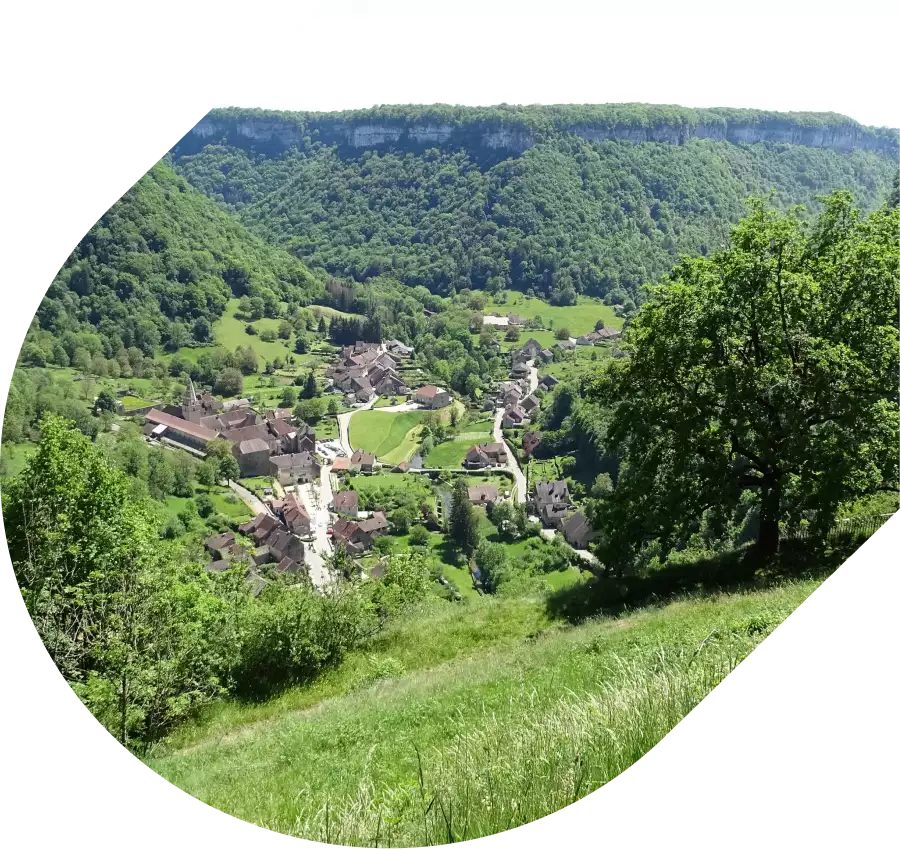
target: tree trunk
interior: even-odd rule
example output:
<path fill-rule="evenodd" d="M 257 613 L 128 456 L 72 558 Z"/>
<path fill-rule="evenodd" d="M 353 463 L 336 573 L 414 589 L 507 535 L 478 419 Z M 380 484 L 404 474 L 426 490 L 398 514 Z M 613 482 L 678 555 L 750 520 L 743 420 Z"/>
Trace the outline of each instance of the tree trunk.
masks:
<path fill-rule="evenodd" d="M 780 528 L 779 524 L 781 501 L 781 489 L 780 484 L 776 484 L 763 494 L 760 512 L 757 545 L 758 551 L 761 556 L 766 558 L 777 554 L 780 544 Z"/>

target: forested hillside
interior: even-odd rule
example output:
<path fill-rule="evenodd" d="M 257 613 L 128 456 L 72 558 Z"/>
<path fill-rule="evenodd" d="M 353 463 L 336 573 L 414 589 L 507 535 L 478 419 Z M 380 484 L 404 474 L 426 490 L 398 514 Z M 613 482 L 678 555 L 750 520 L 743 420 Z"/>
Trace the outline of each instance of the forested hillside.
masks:
<path fill-rule="evenodd" d="M 444 294 L 464 287 L 531 290 L 560 304 L 573 303 L 578 293 L 600 296 L 612 303 L 641 300 L 640 286 L 665 274 L 682 253 L 707 254 L 722 246 L 731 226 L 743 215 L 746 195 L 775 191 L 779 207 L 801 204 L 816 212 L 818 195 L 840 188 L 849 189 L 865 211 L 885 201 L 896 166 L 896 140 L 886 131 L 871 130 L 835 115 L 769 115 L 731 110 L 693 111 L 670 107 L 622 107 L 614 114 L 599 106 L 455 110 L 449 107 L 382 107 L 371 111 L 323 116 L 228 110 L 214 112 L 173 150 L 176 166 L 193 184 L 239 215 L 254 232 L 285 247 L 309 264 L 360 281 L 382 274 Z"/>
<path fill-rule="evenodd" d="M 222 314 L 229 297 L 248 295 L 261 298 L 267 315 L 275 316 L 283 299 L 304 305 L 323 290 L 300 261 L 248 232 L 242 224 L 189 185 L 165 163 L 157 164 L 112 206 L 78 244 L 50 286 L 37 314 L 48 361 L 67 366 L 78 348 L 110 358 L 119 350 L 134 347 L 151 356 L 162 346 L 170 349 L 211 342 L 211 324 Z"/>

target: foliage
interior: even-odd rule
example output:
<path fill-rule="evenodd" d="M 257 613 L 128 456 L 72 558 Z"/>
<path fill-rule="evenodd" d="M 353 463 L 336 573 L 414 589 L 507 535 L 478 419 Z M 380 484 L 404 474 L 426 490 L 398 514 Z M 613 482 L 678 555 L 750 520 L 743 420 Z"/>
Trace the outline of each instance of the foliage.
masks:
<path fill-rule="evenodd" d="M 701 520 L 715 528 L 725 526 L 737 509 L 748 509 L 742 494 L 748 491 L 758 514 L 758 539 L 763 556 L 778 550 L 781 524 L 807 521 L 820 530 L 829 527 L 841 503 L 887 486 L 897 490 L 898 257 L 898 214 L 886 208 L 863 218 L 844 192 L 825 200 L 825 209 L 812 227 L 758 199 L 750 202 L 748 217 L 733 231 L 731 247 L 708 258 L 684 259 L 633 320 L 627 335 L 628 358 L 612 362 L 590 390 L 593 397 L 613 406 L 608 441 L 626 460 L 615 490 L 600 503 L 597 520 L 603 531 L 602 558 L 608 567 L 624 569 L 650 540 L 658 541 L 662 554 L 697 530 Z"/>
<path fill-rule="evenodd" d="M 461 477 L 454 482 L 452 501 L 448 521 L 448 532 L 450 537 L 454 542 L 467 556 L 471 556 L 479 544 L 479 534 L 477 517 L 474 509 L 469 500 L 467 486 L 465 480 Z"/>

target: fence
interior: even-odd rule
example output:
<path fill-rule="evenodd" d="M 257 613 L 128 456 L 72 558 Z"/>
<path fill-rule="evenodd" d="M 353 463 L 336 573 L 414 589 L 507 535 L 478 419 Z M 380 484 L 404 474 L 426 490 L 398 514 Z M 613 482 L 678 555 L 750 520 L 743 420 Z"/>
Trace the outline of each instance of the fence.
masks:
<path fill-rule="evenodd" d="M 828 541 L 834 541 L 851 539 L 859 537 L 868 537 L 875 533 L 893 514 L 879 514 L 875 515 L 867 515 L 838 520 L 828 530 L 825 534 L 815 534 L 811 526 L 805 526 L 792 529 L 787 529 L 783 535 L 783 539 L 790 539 L 803 540 L 818 536 Z"/>

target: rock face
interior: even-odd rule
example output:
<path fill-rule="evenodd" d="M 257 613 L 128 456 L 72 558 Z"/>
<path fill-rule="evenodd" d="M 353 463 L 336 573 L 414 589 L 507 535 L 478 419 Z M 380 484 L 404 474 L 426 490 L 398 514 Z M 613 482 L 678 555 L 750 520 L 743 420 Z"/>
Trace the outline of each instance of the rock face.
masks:
<path fill-rule="evenodd" d="M 789 117 L 745 120 L 722 118 L 703 123 L 659 122 L 650 125 L 635 123 L 584 123 L 539 130 L 518 123 L 507 125 L 502 122 L 488 120 L 454 124 L 394 119 L 371 121 L 356 117 L 343 120 L 338 116 L 327 116 L 268 113 L 260 115 L 248 113 L 208 114 L 180 141 L 178 150 L 185 152 L 225 139 L 229 144 L 263 149 L 270 153 L 305 144 L 306 139 L 333 144 L 352 150 L 375 148 L 405 149 L 449 144 L 517 155 L 533 146 L 542 134 L 571 134 L 592 142 L 620 140 L 636 143 L 653 142 L 677 145 L 696 139 L 727 141 L 735 144 L 784 143 L 838 151 L 869 150 L 896 156 L 899 147 L 897 134 L 873 130 L 850 121 L 803 124 Z"/>

